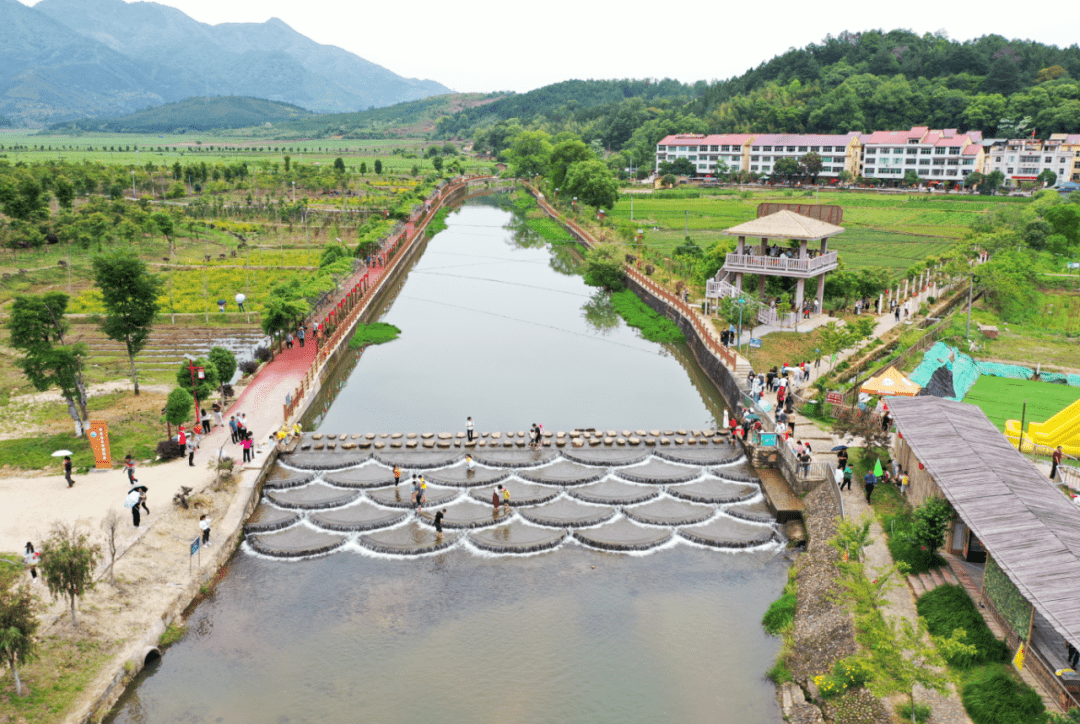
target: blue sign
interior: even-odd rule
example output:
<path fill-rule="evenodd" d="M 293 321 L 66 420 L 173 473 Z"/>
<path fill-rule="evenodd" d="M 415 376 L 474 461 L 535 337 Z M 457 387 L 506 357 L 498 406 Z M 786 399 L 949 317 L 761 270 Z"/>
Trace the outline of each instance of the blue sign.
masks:
<path fill-rule="evenodd" d="M 765 446 L 776 446 L 776 433 L 760 433 L 760 443 Z"/>
<path fill-rule="evenodd" d="M 751 338 L 748 345 L 752 348 L 762 348 L 762 340 L 758 338 Z"/>
<path fill-rule="evenodd" d="M 201 544 L 201 538 L 197 536 L 192 542 L 190 548 L 190 555 L 193 556 L 200 550 Z"/>

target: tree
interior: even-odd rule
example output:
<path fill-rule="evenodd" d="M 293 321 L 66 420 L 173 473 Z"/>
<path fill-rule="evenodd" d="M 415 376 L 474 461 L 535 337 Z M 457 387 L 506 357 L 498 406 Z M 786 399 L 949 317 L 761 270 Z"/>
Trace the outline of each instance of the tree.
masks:
<path fill-rule="evenodd" d="M 556 143 L 550 153 L 547 172 L 548 183 L 551 189 L 562 189 L 564 184 L 567 171 L 572 164 L 593 158 L 593 154 L 590 148 L 579 139 L 574 138 Z"/>
<path fill-rule="evenodd" d="M 309 306 L 306 300 L 302 299 L 294 288 L 286 284 L 279 284 L 271 290 L 262 317 L 261 325 L 264 332 L 273 337 L 279 337 L 296 326 L 298 320 L 302 318 L 309 310 Z"/>
<path fill-rule="evenodd" d="M 377 175 L 381 175 L 383 170 L 383 164 L 380 158 L 374 161 L 374 173 Z"/>
<path fill-rule="evenodd" d="M 181 363 L 177 371 L 176 380 L 179 386 L 199 400 L 204 406 L 219 385 L 219 380 L 216 368 L 205 356 L 191 362 L 186 360 Z M 189 365 L 193 365 L 196 369 L 195 373 L 194 388 L 192 382 L 192 372 Z M 199 367 L 203 368 L 204 379 L 199 379 L 198 371 Z M 199 410 L 194 412 L 198 416 Z"/>
<path fill-rule="evenodd" d="M 53 596 L 63 596 L 69 599 L 73 626 L 78 626 L 75 606 L 77 598 L 94 588 L 93 574 L 96 565 L 101 558 L 100 545 L 89 542 L 89 537 L 76 526 L 63 523 L 56 523 L 49 538 L 42 544 L 39 567 L 43 579 Z"/>
<path fill-rule="evenodd" d="M 333 166 L 336 173 L 343 176 L 346 172 L 346 167 L 343 158 L 339 157 L 335 159 Z"/>
<path fill-rule="evenodd" d="M 223 386 L 232 380 L 237 368 L 237 362 L 234 353 L 226 348 L 219 346 L 215 346 L 208 351 L 208 358 L 211 363 L 216 368 L 221 385 Z"/>
<path fill-rule="evenodd" d="M 820 329 L 821 348 L 824 353 L 832 357 L 830 371 L 835 365 L 835 356 L 853 344 L 849 330 L 845 328 L 838 327 L 837 322 L 830 322 Z"/>
<path fill-rule="evenodd" d="M 618 292 L 626 289 L 625 273 L 621 263 L 611 257 L 610 251 L 605 248 L 598 248 L 587 253 L 584 274 L 584 282 L 591 286 L 601 287 L 612 292 Z"/>
<path fill-rule="evenodd" d="M 821 156 L 814 152 L 810 152 L 799 158 L 799 164 L 805 175 L 809 177 L 812 183 L 816 182 L 818 176 L 821 172 L 823 166 L 823 162 Z"/>
<path fill-rule="evenodd" d="M 789 157 L 784 157 L 774 163 L 773 170 L 773 174 L 780 176 L 786 181 L 789 181 L 791 178 L 800 174 L 800 164 L 796 159 Z"/>
<path fill-rule="evenodd" d="M 618 183 L 610 171 L 600 160 L 591 159 L 574 163 L 569 167 L 565 181 L 566 195 L 575 196 L 584 203 L 598 209 L 603 208 L 612 209 L 618 198 Z"/>
<path fill-rule="evenodd" d="M 115 583 L 114 565 L 117 552 L 117 536 L 121 523 L 121 517 L 118 511 L 114 508 L 110 508 L 102 520 L 101 524 L 101 528 L 105 535 L 109 556 L 108 570 L 111 581 Z"/>
<path fill-rule="evenodd" d="M 17 574 L 0 575 L 0 657 L 13 671 L 16 697 L 23 695 L 18 665 L 36 659 L 37 647 L 36 633 L 40 622 L 37 616 L 38 604 L 29 586 L 25 583 L 21 583 Z"/>
<path fill-rule="evenodd" d="M 161 277 L 150 272 L 141 260 L 129 253 L 115 253 L 94 257 L 93 264 L 95 281 L 101 292 L 106 314 L 100 326 L 107 337 L 124 345 L 128 355 L 135 396 L 139 394 L 138 372 L 135 363 L 135 355 L 142 351 L 147 342 L 159 309 L 158 297 L 163 285 Z"/>
<path fill-rule="evenodd" d="M 359 169 L 361 176 L 366 176 L 367 170 L 367 165 L 366 161 L 362 161 L 360 164 Z"/>
<path fill-rule="evenodd" d="M 685 158 L 680 157 L 672 161 L 664 161 L 659 164 L 658 171 L 661 175 L 675 174 L 673 175 L 695 176 L 697 172 L 696 167 L 692 162 Z"/>
<path fill-rule="evenodd" d="M 1036 180 L 1040 184 L 1047 188 L 1055 186 L 1058 177 L 1056 173 L 1049 169 L 1044 169 L 1039 175 Z"/>
<path fill-rule="evenodd" d="M 920 179 L 916 171 L 912 169 L 908 169 L 904 174 L 903 183 L 906 186 L 918 186 L 920 182 Z"/>
<path fill-rule="evenodd" d="M 194 400 L 190 392 L 186 389 L 178 387 L 169 394 L 164 411 L 164 417 L 167 424 L 167 434 L 171 440 L 172 435 L 171 430 L 171 425 L 181 425 L 192 417 L 192 411 Z"/>
<path fill-rule="evenodd" d="M 954 512 L 948 501 L 941 497 L 932 497 L 913 510 L 913 524 L 908 537 L 910 542 L 923 548 L 930 558 L 943 545 L 948 528 L 954 516 Z"/>
<path fill-rule="evenodd" d="M 76 425 L 76 436 L 81 435 L 88 418 L 86 389 L 82 377 L 82 365 L 86 355 L 85 344 L 67 345 L 64 338 L 69 326 L 64 317 L 68 301 L 67 295 L 59 292 L 51 292 L 38 296 L 17 296 L 11 304 L 8 326 L 11 332 L 11 345 L 25 354 L 16 363 L 39 392 L 58 387 L 68 406 L 69 413 Z"/>
<path fill-rule="evenodd" d="M 436 171 L 436 172 L 441 174 L 443 167 L 443 160 L 441 156 L 437 156 L 432 159 L 432 164 Z"/>
<path fill-rule="evenodd" d="M 171 215 L 163 211 L 159 211 L 152 214 L 150 218 L 156 229 L 165 236 L 169 244 L 169 250 L 170 256 L 174 254 L 173 236 L 175 229 L 175 223 Z"/>
<path fill-rule="evenodd" d="M 552 148 L 549 134 L 543 131 L 522 131 L 514 140 L 509 149 L 508 154 L 512 165 L 513 175 L 518 178 L 527 178 L 544 174 L 547 170 Z"/>
<path fill-rule="evenodd" d="M 54 187 L 54 192 L 61 209 L 68 210 L 72 209 L 73 202 L 75 195 L 75 189 L 73 184 L 65 177 L 61 177 L 56 180 Z"/>

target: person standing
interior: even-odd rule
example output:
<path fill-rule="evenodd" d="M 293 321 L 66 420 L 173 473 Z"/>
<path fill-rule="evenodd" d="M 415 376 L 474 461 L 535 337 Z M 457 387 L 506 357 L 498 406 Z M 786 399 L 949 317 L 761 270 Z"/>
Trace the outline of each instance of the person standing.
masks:
<path fill-rule="evenodd" d="M 208 435 L 212 429 L 212 425 L 210 413 L 204 408 L 201 412 L 201 418 L 202 426 L 204 433 Z"/>
<path fill-rule="evenodd" d="M 230 417 L 229 425 L 232 443 L 236 444 L 239 440 L 238 437 L 238 427 L 235 415 Z"/>
<path fill-rule="evenodd" d="M 393 470 L 394 480 L 394 484 L 396 488 L 400 481 L 401 471 L 400 467 L 396 464 Z"/>
<path fill-rule="evenodd" d="M 906 318 L 910 316 L 910 300 L 904 302 L 904 317 Z"/>
<path fill-rule="evenodd" d="M 285 339 L 287 349 L 292 349 L 294 345 L 293 344 L 293 336 L 291 332 L 287 332 Z"/>
<path fill-rule="evenodd" d="M 900 322 L 900 315 L 901 311 L 899 305 L 898 305 L 894 307 L 894 318 L 897 323 Z"/>
<path fill-rule="evenodd" d="M 37 578 L 37 567 L 40 557 L 40 553 L 36 552 L 32 542 L 27 542 L 25 547 L 24 558 L 24 563 L 31 574 L 32 580 Z"/>
<path fill-rule="evenodd" d="M 133 485 L 138 482 L 134 475 L 135 469 L 135 465 L 131 455 L 129 454 L 125 456 L 125 471 L 129 479 L 129 485 Z"/>
<path fill-rule="evenodd" d="M 65 480 L 67 481 L 69 488 L 73 486 L 75 481 L 72 478 L 72 462 L 70 456 L 65 456 L 63 466 Z"/>
<path fill-rule="evenodd" d="M 470 454 L 466 454 L 466 462 L 467 474 L 471 475 L 475 469 L 475 462 Z"/>
<path fill-rule="evenodd" d="M 1061 463 L 1063 456 L 1063 448 L 1059 444 L 1052 455 L 1052 465 L 1050 475 L 1050 479 L 1053 480 L 1057 478 L 1058 467 Z"/>
<path fill-rule="evenodd" d="M 252 440 L 250 435 L 246 431 L 242 433 L 242 442 L 241 442 L 243 453 L 243 462 L 246 463 L 251 462 L 252 456 Z"/>
<path fill-rule="evenodd" d="M 140 515 L 139 511 L 140 497 L 139 491 L 133 488 L 128 493 L 125 499 L 124 506 L 132 510 L 132 518 L 134 527 L 138 528 L 140 525 Z"/>
<path fill-rule="evenodd" d="M 414 506 L 420 507 L 421 499 L 421 494 L 420 481 L 417 475 L 414 473 L 411 483 L 411 500 Z"/>
<path fill-rule="evenodd" d="M 871 497 L 877 483 L 877 478 L 873 471 L 868 471 L 864 479 L 864 486 L 866 494 L 866 500 L 867 504 L 871 504 Z"/>
<path fill-rule="evenodd" d="M 467 417 L 466 429 L 467 437 L 467 441 L 472 442 L 474 439 L 474 424 L 471 416 Z"/>
<path fill-rule="evenodd" d="M 196 449 L 196 445 L 194 439 L 189 438 L 187 442 L 185 450 L 188 456 L 189 466 L 194 467 L 193 459 Z"/>
<path fill-rule="evenodd" d="M 302 323 L 298 328 L 297 333 L 297 338 L 300 346 L 302 349 L 305 345 L 305 341 L 306 331 L 305 327 Z"/>
<path fill-rule="evenodd" d="M 500 484 L 493 491 L 492 497 L 493 509 L 493 514 L 497 514 L 499 510 L 501 503 L 501 499 L 500 494 L 503 488 L 504 487 Z"/>
<path fill-rule="evenodd" d="M 441 541 L 443 537 L 442 522 L 447 509 L 442 509 L 436 513 L 434 521 L 436 532 L 436 539 Z"/>
<path fill-rule="evenodd" d="M 210 529 L 211 519 L 206 514 L 200 515 L 199 526 L 201 533 L 201 541 L 204 546 L 210 546 Z"/>
<path fill-rule="evenodd" d="M 845 489 L 851 490 L 853 479 L 853 471 L 851 467 L 845 463 L 842 473 L 842 483 L 840 487 L 841 492 Z"/>

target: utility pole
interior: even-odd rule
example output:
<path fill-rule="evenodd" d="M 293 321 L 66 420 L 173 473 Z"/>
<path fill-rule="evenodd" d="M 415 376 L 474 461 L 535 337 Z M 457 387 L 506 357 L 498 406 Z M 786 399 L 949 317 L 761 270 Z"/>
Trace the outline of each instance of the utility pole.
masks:
<path fill-rule="evenodd" d="M 972 305 L 973 289 L 973 285 L 976 275 L 972 274 L 969 277 L 969 288 L 967 316 L 966 339 L 970 341 L 971 311 Z"/>
<path fill-rule="evenodd" d="M 687 209 L 685 212 L 685 219 L 684 236 L 688 236 L 688 220 L 689 212 Z"/>

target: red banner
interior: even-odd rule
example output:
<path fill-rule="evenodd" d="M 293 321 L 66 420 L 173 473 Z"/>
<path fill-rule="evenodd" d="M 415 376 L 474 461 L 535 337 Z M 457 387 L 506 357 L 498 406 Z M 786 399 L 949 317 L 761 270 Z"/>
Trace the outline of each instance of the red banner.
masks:
<path fill-rule="evenodd" d="M 98 469 L 110 469 L 112 466 L 110 446 L 107 426 L 107 422 L 102 420 L 91 420 L 88 431 L 88 437 L 95 456 L 95 467 Z"/>

